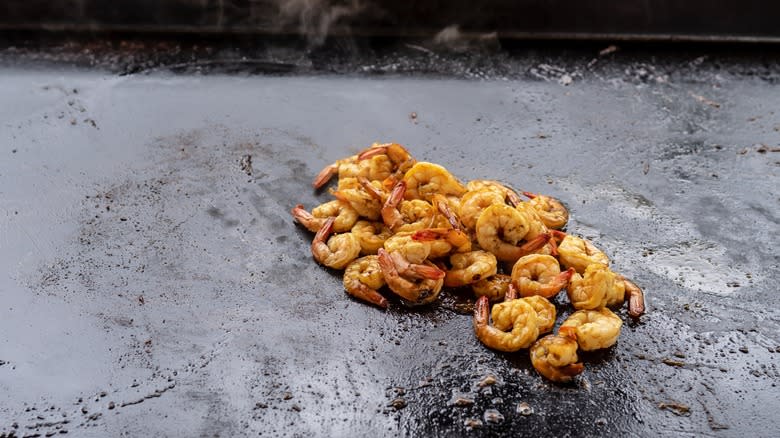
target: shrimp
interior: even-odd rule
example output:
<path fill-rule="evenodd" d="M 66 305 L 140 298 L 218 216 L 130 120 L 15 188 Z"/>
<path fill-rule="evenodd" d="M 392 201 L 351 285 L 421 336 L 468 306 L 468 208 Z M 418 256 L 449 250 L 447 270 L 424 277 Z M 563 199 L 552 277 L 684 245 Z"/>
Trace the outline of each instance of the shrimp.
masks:
<path fill-rule="evenodd" d="M 566 207 L 558 200 L 552 197 L 526 192 L 522 193 L 531 200 L 528 202 L 537 212 L 543 223 L 548 227 L 554 229 L 562 229 L 566 224 L 569 217 L 569 213 Z"/>
<path fill-rule="evenodd" d="M 426 304 L 436 300 L 443 285 L 444 273 L 427 261 L 422 265 L 409 264 L 400 253 L 389 253 L 382 248 L 378 252 L 378 259 L 387 285 L 393 292 L 405 300 L 406 304 L 415 305 Z"/>
<path fill-rule="evenodd" d="M 421 264 L 431 255 L 431 243 L 422 241 L 413 240 L 410 232 L 394 234 L 386 240 L 384 244 L 384 249 L 390 253 L 399 252 L 404 258 L 412 263 Z"/>
<path fill-rule="evenodd" d="M 378 260 L 378 256 L 374 255 L 370 255 L 353 260 L 346 268 L 343 278 L 343 284 L 346 292 L 350 295 L 361 300 L 378 306 L 382 308 L 386 308 L 388 304 L 386 299 L 377 290 L 385 285 L 385 280 Z"/>
<path fill-rule="evenodd" d="M 384 222 L 392 231 L 399 232 L 414 231 L 431 226 L 435 220 L 435 208 L 429 203 L 422 200 L 413 200 L 407 201 L 403 200 L 404 194 L 406 190 L 406 185 L 402 180 L 392 190 L 381 210 L 381 215 Z"/>
<path fill-rule="evenodd" d="M 338 160 L 322 169 L 313 181 L 312 186 L 316 189 L 323 187 L 334 176 L 338 174 L 339 178 L 352 177 L 356 176 L 359 172 L 357 163 L 358 155 L 354 155 L 352 156 Z"/>
<path fill-rule="evenodd" d="M 600 250 L 587 240 L 571 235 L 567 235 L 558 246 L 559 259 L 562 265 L 567 268 L 573 268 L 579 273 L 583 273 L 589 265 L 596 263 L 609 266 L 609 258 Z"/>
<path fill-rule="evenodd" d="M 559 263 L 554 257 L 548 255 L 532 254 L 519 258 L 512 269 L 512 280 L 518 289 L 521 296 L 526 297 L 537 295 L 547 298 L 553 297 L 566 286 L 574 271 L 571 269 L 561 273 Z"/>
<path fill-rule="evenodd" d="M 506 295 L 507 291 L 511 284 L 511 276 L 502 274 L 496 274 L 488 278 L 485 278 L 472 284 L 471 285 L 473 291 L 477 297 L 486 296 L 492 302 L 503 300 Z"/>
<path fill-rule="evenodd" d="M 394 143 L 380 144 L 375 143 L 371 148 L 358 155 L 358 160 L 360 161 L 368 159 L 385 158 L 391 163 L 391 167 L 387 175 L 383 177 L 372 177 L 371 180 L 382 180 L 392 176 L 396 171 L 402 175 L 412 167 L 416 162 L 406 148 L 399 144 Z"/>
<path fill-rule="evenodd" d="M 571 381 L 573 377 L 581 373 L 584 369 L 583 364 L 578 362 L 577 349 L 578 343 L 570 334 L 560 333 L 557 335 L 548 335 L 537 341 L 530 349 L 530 355 L 532 364 L 538 373 L 549 380 L 556 382 L 567 382 Z"/>
<path fill-rule="evenodd" d="M 546 333 L 552 331 L 555 323 L 557 312 L 555 306 L 544 297 L 536 295 L 524 298 L 520 298 L 516 287 L 510 281 L 505 297 L 505 301 L 509 301 L 519 299 L 525 301 L 533 307 L 537 314 L 537 324 L 540 334 Z"/>
<path fill-rule="evenodd" d="M 343 269 L 351 262 L 358 257 L 361 249 L 358 239 L 351 233 L 346 233 L 335 235 L 329 238 L 333 231 L 334 223 L 336 219 L 334 217 L 330 217 L 316 234 L 311 245 L 311 250 L 314 258 L 320 263 L 326 266 L 336 269 Z"/>
<path fill-rule="evenodd" d="M 452 228 L 458 230 L 462 228 L 460 220 L 458 216 L 454 211 L 451 205 L 451 201 L 446 197 L 438 194 L 432 195 L 432 203 L 438 210 L 446 219 Z"/>
<path fill-rule="evenodd" d="M 430 257 L 433 258 L 443 257 L 451 252 L 462 253 L 471 251 L 471 241 L 469 236 L 461 230 L 446 228 L 429 228 L 416 231 L 412 235 L 412 239 L 416 241 L 430 242 L 432 244 Z"/>
<path fill-rule="evenodd" d="M 498 260 L 513 262 L 544 245 L 550 238 L 550 234 L 543 234 L 521 246 L 517 246 L 527 235 L 531 226 L 527 217 L 514 208 L 503 204 L 495 204 L 487 208 L 479 215 L 476 228 L 477 241 L 482 249 L 493 253 Z"/>
<path fill-rule="evenodd" d="M 472 180 L 467 183 L 466 187 L 468 191 L 475 191 L 483 189 L 489 189 L 495 191 L 503 197 L 502 203 L 505 201 L 513 206 L 521 202 L 520 198 L 513 189 L 497 181 L 491 180 Z"/>
<path fill-rule="evenodd" d="M 342 184 L 343 179 L 339 181 L 339 189 L 332 193 L 337 199 L 348 204 L 361 216 L 373 221 L 378 220 L 380 216 L 381 209 L 383 205 L 381 198 L 377 199 L 377 189 L 364 177 L 359 177 L 355 178 L 348 178 L 348 183 Z"/>
<path fill-rule="evenodd" d="M 618 280 L 618 276 L 605 265 L 595 263 L 588 266 L 583 274 L 577 273 L 573 274 L 570 280 L 567 289 L 567 293 L 570 301 L 575 309 L 582 310 L 588 310 L 601 308 L 607 306 L 612 296 L 612 301 L 622 303 L 625 289 L 624 285 Z"/>
<path fill-rule="evenodd" d="M 405 198 L 409 200 L 414 199 L 422 199 L 427 201 L 431 200 L 434 194 L 461 196 L 466 190 L 460 182 L 442 166 L 427 162 L 418 162 L 404 175 L 403 180 L 407 187 Z"/>
<path fill-rule="evenodd" d="M 483 188 L 465 193 L 461 199 L 459 213 L 460 219 L 465 227 L 473 230 L 476 226 L 478 218 L 484 209 L 492 205 L 504 203 L 504 198 L 501 193 L 493 189 L 484 186 Z"/>
<path fill-rule="evenodd" d="M 307 212 L 301 203 L 291 210 L 294 219 L 310 231 L 315 232 L 319 231 L 328 219 L 332 217 L 335 219 L 333 227 L 333 232 L 348 232 L 357 221 L 359 216 L 357 212 L 347 203 L 338 200 L 334 200 L 320 205 L 314 208 L 311 213 Z"/>
<path fill-rule="evenodd" d="M 488 320 L 489 300 L 487 296 L 482 296 L 475 302 L 473 324 L 476 336 L 481 342 L 490 348 L 506 352 L 514 352 L 524 348 L 528 348 L 537 338 L 539 334 L 536 312 L 532 306 L 523 300 L 513 300 L 497 304 L 492 309 L 493 326 L 490 325 Z"/>
<path fill-rule="evenodd" d="M 610 347 L 616 343 L 619 336 L 622 324 L 622 320 L 608 308 L 603 308 L 598 310 L 578 310 L 568 317 L 562 324 L 559 330 L 562 334 L 565 332 L 574 334 L 580 349 L 587 351 L 591 351 Z"/>
<path fill-rule="evenodd" d="M 392 236 L 392 232 L 381 222 L 373 222 L 364 220 L 360 220 L 352 227 L 351 231 L 358 239 L 361 246 L 361 254 L 366 255 L 375 255 L 380 247 L 382 248 L 386 240 Z"/>
<path fill-rule="evenodd" d="M 488 252 L 482 251 L 471 251 L 463 253 L 457 253 L 450 256 L 450 261 L 452 268 L 446 272 L 444 285 L 448 287 L 459 287 L 475 283 L 483 279 L 489 278 L 497 273 L 497 261 L 494 255 Z"/>

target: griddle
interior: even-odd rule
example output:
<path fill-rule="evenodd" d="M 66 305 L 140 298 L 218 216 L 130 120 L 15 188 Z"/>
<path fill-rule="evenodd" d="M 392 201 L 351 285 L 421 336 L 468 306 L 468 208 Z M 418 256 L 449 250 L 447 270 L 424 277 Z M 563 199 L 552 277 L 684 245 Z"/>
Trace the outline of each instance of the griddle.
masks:
<path fill-rule="evenodd" d="M 129 37 L 22 37 L 6 39 L 0 52 L 0 298 L 0 436 L 395 436 L 777 436 L 780 339 L 777 288 L 780 113 L 777 58 L 773 48 L 626 45 L 604 51 L 605 45 L 501 42 L 500 46 L 453 51 L 413 40 L 337 39 L 315 49 L 295 40 L 190 41 Z M 614 267 L 644 288 L 649 312 L 634 324 L 628 317 L 617 345 L 605 352 L 581 355 L 587 369 L 573 385 L 550 384 L 535 373 L 525 353 L 503 354 L 484 348 L 473 335 L 468 295 L 446 291 L 435 305 L 410 310 L 394 299 L 386 312 L 353 300 L 343 292 L 339 273 L 318 267 L 308 251 L 312 235 L 294 224 L 288 210 L 299 202 L 311 207 L 330 198 L 309 188 L 312 177 L 324 166 L 375 141 L 399 141 L 418 158 L 441 163 L 461 179 L 499 178 L 516 187 L 560 198 L 572 211 L 568 231 L 592 240 L 613 258 Z M 565 298 L 557 299 L 561 314 L 570 313 Z"/>

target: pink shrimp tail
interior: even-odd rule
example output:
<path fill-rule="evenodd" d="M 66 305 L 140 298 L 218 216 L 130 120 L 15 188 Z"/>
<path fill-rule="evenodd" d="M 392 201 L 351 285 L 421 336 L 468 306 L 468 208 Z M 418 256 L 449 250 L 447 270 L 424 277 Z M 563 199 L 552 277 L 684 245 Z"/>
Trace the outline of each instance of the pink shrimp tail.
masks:
<path fill-rule="evenodd" d="M 315 178 L 312 184 L 313 188 L 318 189 L 324 186 L 332 177 L 338 173 L 338 165 L 334 163 L 323 168 Z"/>
<path fill-rule="evenodd" d="M 523 191 L 522 194 L 530 199 L 533 199 L 537 197 L 538 195 L 531 192 Z"/>
<path fill-rule="evenodd" d="M 489 312 L 489 300 L 487 296 L 481 296 L 475 303 L 474 307 L 473 320 L 473 324 L 476 332 L 479 327 L 483 327 L 488 324 Z"/>

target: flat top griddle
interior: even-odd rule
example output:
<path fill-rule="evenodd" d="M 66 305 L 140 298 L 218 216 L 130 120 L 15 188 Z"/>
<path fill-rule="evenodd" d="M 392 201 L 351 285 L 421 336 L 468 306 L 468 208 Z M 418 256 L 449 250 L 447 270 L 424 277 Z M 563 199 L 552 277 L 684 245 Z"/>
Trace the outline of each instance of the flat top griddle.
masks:
<path fill-rule="evenodd" d="M 412 45 L 366 55 L 347 45 L 330 53 L 268 47 L 248 58 L 222 47 L 206 61 L 163 63 L 137 57 L 154 50 L 113 46 L 97 54 L 78 44 L 52 49 L 6 47 L 0 55 L 0 157 L 0 436 L 21 436 L 63 431 L 80 436 L 128 435 L 193 436 L 283 435 L 288 436 L 508 436 L 520 433 L 543 436 L 777 436 L 779 321 L 777 293 L 780 112 L 776 65 L 757 52 L 738 55 L 700 49 L 668 55 L 642 47 L 599 57 L 595 49 L 526 48 L 465 55 Z M 339 274 L 319 267 L 309 256 L 310 234 L 292 223 L 288 210 L 299 201 L 309 207 L 329 198 L 310 189 L 311 178 L 325 165 L 376 140 L 406 144 L 417 158 L 441 163 L 462 179 L 499 178 L 517 187 L 559 197 L 573 214 L 567 231 L 590 238 L 613 258 L 615 268 L 645 288 L 649 312 L 639 323 L 626 323 L 617 346 L 603 353 L 582 355 L 587 369 L 575 385 L 554 385 L 535 374 L 525 353 L 503 354 L 487 350 L 474 337 L 464 295 L 445 292 L 434 306 L 408 310 L 394 300 L 387 312 L 351 300 L 342 290 Z M 483 418 L 489 408 L 501 412 L 505 420 L 494 425 Z M 495 385 L 479 385 L 488 374 L 496 377 Z M 479 429 L 466 428 L 472 418 L 484 422 Z M 474 400 L 472 405 L 456 406 L 457 397 Z M 558 299 L 563 315 L 572 310 Z M 251 169 L 240 163 L 251 155 Z"/>

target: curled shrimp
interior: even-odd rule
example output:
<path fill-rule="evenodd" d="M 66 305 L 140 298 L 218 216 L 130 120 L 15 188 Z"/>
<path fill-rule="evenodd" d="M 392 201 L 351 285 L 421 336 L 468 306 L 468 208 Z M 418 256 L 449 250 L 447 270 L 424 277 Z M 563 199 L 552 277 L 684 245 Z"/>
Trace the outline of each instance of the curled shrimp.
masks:
<path fill-rule="evenodd" d="M 571 278 L 568 285 L 567 292 L 570 301 L 575 309 L 582 310 L 588 310 L 602 308 L 609 304 L 611 298 L 613 302 L 623 303 L 625 287 L 623 283 L 618 280 L 618 276 L 605 265 L 595 263 L 588 266 L 585 270 L 583 274 L 578 273 L 574 273 Z"/>
<path fill-rule="evenodd" d="M 487 296 L 490 302 L 495 302 L 503 300 L 511 284 L 511 276 L 503 274 L 496 274 L 492 276 L 471 284 L 471 288 L 477 297 Z"/>
<path fill-rule="evenodd" d="M 357 212 L 347 203 L 338 200 L 334 200 L 320 205 L 314 208 L 311 213 L 305 210 L 303 205 L 299 204 L 290 211 L 295 220 L 300 223 L 310 231 L 315 232 L 320 230 L 330 217 L 334 217 L 333 231 L 339 233 L 349 231 L 357 221 L 359 216 Z"/>
<path fill-rule="evenodd" d="M 357 237 L 361 247 L 361 254 L 366 255 L 375 255 L 380 247 L 382 248 L 386 240 L 392 236 L 392 232 L 381 222 L 376 222 L 360 220 L 352 227 L 351 232 Z"/>
<path fill-rule="evenodd" d="M 585 351 L 590 351 L 610 347 L 616 343 L 619 336 L 622 324 L 622 320 L 608 308 L 602 308 L 598 310 L 578 310 L 568 317 L 562 324 L 560 328 L 561 333 L 568 332 L 574 334 L 578 343 L 580 348 Z"/>
<path fill-rule="evenodd" d="M 443 285 L 444 272 L 440 270 L 427 261 L 423 265 L 410 264 L 399 252 L 389 253 L 382 248 L 378 252 L 378 259 L 387 285 L 393 292 L 405 300 L 406 304 L 417 305 L 430 303 L 436 299 Z"/>
<path fill-rule="evenodd" d="M 471 241 L 469 235 L 460 230 L 448 228 L 429 228 L 416 231 L 412 235 L 412 240 L 419 241 L 428 242 L 432 245 L 430 258 L 438 258 L 444 256 L 452 252 L 461 253 L 471 251 Z"/>
<path fill-rule="evenodd" d="M 473 230 L 476 226 L 478 218 L 484 209 L 492 205 L 504 203 L 504 198 L 501 193 L 493 189 L 485 187 L 465 193 L 461 199 L 459 213 L 460 219 L 465 227 Z"/>
<path fill-rule="evenodd" d="M 516 205 L 522 201 L 515 191 L 515 190 L 495 180 L 481 180 L 472 180 L 467 183 L 466 187 L 468 191 L 474 191 L 484 189 L 489 189 L 496 192 L 502 196 L 502 202 L 506 202 L 513 206 Z"/>
<path fill-rule="evenodd" d="M 384 244 L 384 248 L 387 252 L 392 253 L 399 252 L 406 260 L 416 264 L 421 264 L 431 255 L 431 242 L 419 241 L 412 239 L 412 233 L 407 232 L 405 233 L 398 233 L 393 235 L 386 240 Z"/>
<path fill-rule="evenodd" d="M 570 269 L 562 273 L 560 271 L 560 266 L 558 262 L 554 257 L 548 255 L 534 254 L 521 257 L 514 265 L 512 271 L 512 281 L 517 287 L 521 296 L 526 297 L 537 295 L 547 298 L 553 297 L 566 286 L 574 271 Z"/>
<path fill-rule="evenodd" d="M 494 254 L 498 260 L 513 262 L 546 244 L 550 237 L 550 234 L 544 234 L 519 246 L 530 230 L 531 225 L 527 217 L 516 209 L 504 204 L 495 204 L 485 209 L 479 216 L 476 227 L 477 240 L 481 248 Z"/>
<path fill-rule="evenodd" d="M 552 197 L 527 192 L 522 193 L 531 200 L 527 202 L 535 209 L 545 226 L 554 229 L 562 229 L 568 221 L 569 215 L 568 209 L 558 200 Z"/>
<path fill-rule="evenodd" d="M 532 364 L 538 373 L 549 380 L 556 382 L 568 382 L 584 370 L 583 364 L 578 362 L 577 349 L 578 345 L 576 340 L 570 334 L 564 333 L 560 333 L 557 335 L 548 335 L 538 340 L 530 349 L 530 355 Z"/>
<path fill-rule="evenodd" d="M 360 216 L 372 220 L 379 220 L 383 201 L 377 198 L 377 188 L 370 183 L 366 178 L 361 177 L 339 180 L 339 186 L 338 190 L 331 192 L 337 199 L 350 205 Z"/>
<path fill-rule="evenodd" d="M 336 234 L 332 236 L 335 218 L 331 217 L 325 223 L 315 236 L 311 246 L 311 250 L 314 258 L 320 263 L 326 266 L 336 269 L 343 269 L 351 262 L 358 257 L 361 249 L 358 239 L 351 233 Z"/>
<path fill-rule="evenodd" d="M 444 285 L 450 287 L 459 287 L 475 283 L 483 279 L 487 279 L 497 273 L 497 261 L 494 255 L 488 252 L 482 251 L 471 251 L 463 253 L 457 253 L 450 256 L 450 261 L 452 268 L 446 272 Z"/>
<path fill-rule="evenodd" d="M 406 191 L 406 185 L 402 180 L 392 190 L 381 210 L 381 215 L 384 222 L 390 229 L 396 232 L 401 232 L 414 231 L 431 226 L 435 220 L 436 211 L 434 207 L 426 201 L 417 199 L 407 201 L 403 199 Z"/>
<path fill-rule="evenodd" d="M 473 324 L 476 336 L 482 343 L 490 348 L 506 352 L 514 352 L 524 348 L 528 348 L 537 338 L 539 334 L 536 312 L 532 306 L 523 300 L 513 300 L 493 305 L 492 313 L 493 325 L 489 324 L 488 314 L 489 308 L 489 300 L 486 296 L 482 296 L 475 302 Z"/>
<path fill-rule="evenodd" d="M 428 201 L 432 200 L 433 194 L 461 196 L 466 190 L 460 182 L 442 166 L 427 162 L 417 162 L 412 168 L 407 171 L 403 178 L 407 188 L 405 195 L 406 199 L 422 199 Z"/>
<path fill-rule="evenodd" d="M 343 278 L 343 284 L 346 292 L 350 295 L 360 300 L 373 304 L 382 308 L 387 308 L 387 301 L 377 290 L 385 285 L 385 281 L 377 255 L 370 255 L 353 260 L 346 268 Z"/>
<path fill-rule="evenodd" d="M 557 247 L 559 258 L 562 265 L 567 268 L 573 268 L 579 273 L 583 273 L 590 264 L 601 264 L 607 266 L 609 265 L 609 258 L 602 251 L 597 248 L 588 240 L 568 234 Z"/>
<path fill-rule="evenodd" d="M 554 326 L 557 314 L 556 307 L 545 298 L 537 295 L 521 298 L 515 285 L 510 282 L 508 289 L 505 295 L 505 301 L 509 301 L 517 299 L 522 300 L 529 304 L 537 312 L 537 324 L 540 334 L 543 334 L 552 331 Z"/>
<path fill-rule="evenodd" d="M 370 179 L 375 180 L 382 180 L 393 176 L 394 173 L 402 175 L 412 167 L 416 162 L 406 148 L 399 144 L 395 143 L 388 143 L 384 144 L 375 144 L 369 149 L 358 155 L 358 161 L 371 160 L 378 158 L 386 158 L 392 166 L 385 176 L 380 177 L 378 174 Z M 385 171 L 384 167 L 382 167 L 381 171 Z"/>

